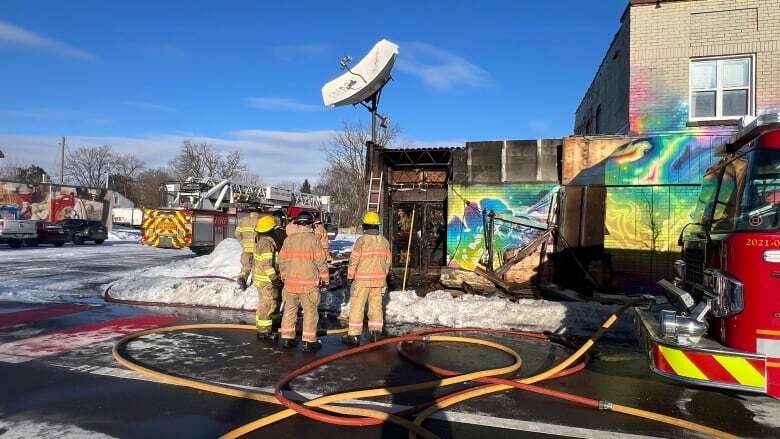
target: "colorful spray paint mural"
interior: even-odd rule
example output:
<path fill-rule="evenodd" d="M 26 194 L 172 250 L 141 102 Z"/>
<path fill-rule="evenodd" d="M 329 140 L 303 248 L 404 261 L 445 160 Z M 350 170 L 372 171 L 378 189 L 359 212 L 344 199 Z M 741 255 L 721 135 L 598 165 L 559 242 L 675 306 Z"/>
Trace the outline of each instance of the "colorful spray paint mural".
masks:
<path fill-rule="evenodd" d="M 551 183 L 530 183 L 528 184 L 500 184 L 450 185 L 448 191 L 447 259 L 449 266 L 472 270 L 478 265 L 480 259 L 486 252 L 484 229 L 482 215 L 484 209 L 506 217 L 527 218 L 546 223 L 553 194 L 557 193 L 558 185 Z M 501 261 L 504 252 L 510 249 L 521 247 L 535 238 L 541 233 L 537 230 L 496 220 L 493 244 L 495 261 Z"/>
<path fill-rule="evenodd" d="M 0 182 L 0 205 L 9 205 L 19 207 L 23 219 L 58 221 L 67 218 L 78 218 L 105 221 L 110 210 L 110 191 L 101 189 L 43 184 L 31 185 L 19 182 Z"/>
<path fill-rule="evenodd" d="M 639 137 L 614 151 L 606 162 L 605 179 L 607 191 L 604 246 L 613 256 L 613 265 L 616 273 L 622 274 L 625 281 L 621 286 L 620 276 L 615 276 L 618 288 L 630 286 L 634 288 L 645 278 L 645 286 L 652 285 L 660 278 L 672 276 L 672 266 L 678 252 L 677 239 L 682 228 L 691 221 L 691 214 L 697 201 L 700 182 L 706 169 L 717 161 L 715 149 L 728 140 L 734 128 L 726 126 L 706 127 L 688 127 L 689 117 L 687 99 L 680 96 L 670 96 L 661 80 L 648 80 L 652 77 L 638 68 L 632 73 L 629 123 L 632 134 Z"/>

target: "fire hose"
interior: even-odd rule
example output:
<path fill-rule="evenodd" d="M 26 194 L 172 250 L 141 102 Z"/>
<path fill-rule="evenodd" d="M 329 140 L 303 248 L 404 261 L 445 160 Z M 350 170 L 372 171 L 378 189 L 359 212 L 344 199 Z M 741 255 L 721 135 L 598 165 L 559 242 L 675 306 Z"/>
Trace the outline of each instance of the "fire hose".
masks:
<path fill-rule="evenodd" d="M 530 334 L 517 331 L 453 328 L 436 328 L 382 340 L 332 354 L 314 361 L 287 374 L 275 387 L 274 394 L 246 390 L 166 373 L 154 370 L 124 356 L 122 352 L 127 344 L 142 336 L 188 330 L 229 329 L 255 332 L 254 325 L 224 324 L 188 324 L 157 328 L 130 334 L 117 342 L 113 350 L 113 356 L 120 364 L 143 375 L 168 383 L 228 396 L 284 405 L 286 409 L 246 424 L 225 434 L 222 438 L 235 438 L 296 414 L 320 421 L 340 425 L 365 426 L 391 422 L 409 430 L 411 439 L 419 435 L 428 438 L 436 438 L 433 433 L 422 427 L 422 423 L 435 412 L 463 401 L 511 389 L 525 390 L 579 404 L 602 411 L 612 411 L 678 427 L 721 438 L 737 438 L 729 433 L 685 420 L 648 411 L 536 386 L 535 383 L 576 373 L 584 368 L 585 362 L 577 363 L 628 307 L 624 305 L 607 319 L 597 332 L 564 361 L 542 373 L 518 380 L 508 380 L 497 377 L 518 371 L 522 365 L 522 359 L 518 353 L 503 345 L 478 338 L 438 335 L 445 332 L 468 332 L 499 333 L 526 336 Z M 437 380 L 391 387 L 380 387 L 325 396 L 299 404 L 288 399 L 284 394 L 284 388 L 297 377 L 328 363 L 393 343 L 397 343 L 397 350 L 403 357 L 443 377 Z M 508 366 L 462 374 L 418 361 L 404 348 L 410 342 L 453 342 L 484 346 L 504 352 L 515 360 Z M 337 402 L 441 387 L 474 380 L 487 384 L 444 395 L 429 403 L 395 413 L 331 404 Z M 404 417 L 417 413 L 412 423 Z M 343 333 L 343 330 L 333 330 L 325 334 Z M 315 407 L 334 414 L 313 410 Z M 534 333 L 535 337 L 545 337 Z"/>

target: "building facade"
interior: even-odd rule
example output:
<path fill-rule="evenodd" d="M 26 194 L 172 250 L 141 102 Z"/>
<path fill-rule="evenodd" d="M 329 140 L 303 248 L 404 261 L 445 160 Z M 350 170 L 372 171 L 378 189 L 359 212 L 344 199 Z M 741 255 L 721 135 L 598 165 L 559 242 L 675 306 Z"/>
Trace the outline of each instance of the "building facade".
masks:
<path fill-rule="evenodd" d="M 643 277 L 649 282 L 669 275 L 677 250 L 677 237 L 684 226 L 690 222 L 690 213 L 697 200 L 700 181 L 707 168 L 717 160 L 713 151 L 735 131 L 741 119 L 780 111 L 780 0 L 631 0 L 622 17 L 620 27 L 575 115 L 575 135 L 625 135 L 625 142 L 609 155 L 603 162 L 603 183 L 606 188 L 604 249 L 613 256 L 614 269 L 634 281 Z"/>

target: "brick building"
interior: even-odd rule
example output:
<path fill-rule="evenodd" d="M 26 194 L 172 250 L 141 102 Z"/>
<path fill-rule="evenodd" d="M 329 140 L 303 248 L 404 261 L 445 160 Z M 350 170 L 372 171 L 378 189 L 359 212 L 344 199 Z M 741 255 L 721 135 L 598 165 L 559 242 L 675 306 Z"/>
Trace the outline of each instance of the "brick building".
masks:
<path fill-rule="evenodd" d="M 620 22 L 620 27 L 576 112 L 574 130 L 582 138 L 564 143 L 564 168 L 572 155 L 580 162 L 599 164 L 569 177 L 572 184 L 602 185 L 605 189 L 604 251 L 612 257 L 618 289 L 635 290 L 637 284 L 652 285 L 656 279 L 669 276 L 672 262 L 677 256 L 677 236 L 690 219 L 690 210 L 695 205 L 701 176 L 715 160 L 714 148 L 723 143 L 736 128 L 741 118 L 780 111 L 780 0 L 630 0 Z M 567 145 L 599 143 L 602 135 L 622 135 L 624 140 L 612 153 L 604 154 L 603 148 L 589 148 L 599 155 L 596 159 L 582 158 L 580 150 L 567 149 Z M 607 141 L 614 146 L 615 137 Z"/>

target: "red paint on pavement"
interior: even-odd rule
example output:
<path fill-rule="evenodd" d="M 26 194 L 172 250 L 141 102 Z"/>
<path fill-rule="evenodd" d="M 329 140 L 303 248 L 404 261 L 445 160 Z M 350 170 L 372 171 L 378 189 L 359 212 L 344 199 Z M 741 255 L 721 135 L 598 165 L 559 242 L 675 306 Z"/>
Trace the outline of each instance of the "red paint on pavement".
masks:
<path fill-rule="evenodd" d="M 93 344 L 124 336 L 128 334 L 172 323 L 179 320 L 179 317 L 162 315 L 141 315 L 115 319 L 66 329 L 62 331 L 6 343 L 0 345 L 0 354 L 4 354 L 32 358 L 38 358 L 65 352 Z"/>
<path fill-rule="evenodd" d="M 97 308 L 98 307 L 81 304 L 57 304 L 59 305 L 48 306 L 20 311 L 0 314 L 0 327 L 12 326 L 13 325 L 41 320 L 77 313 Z"/>

